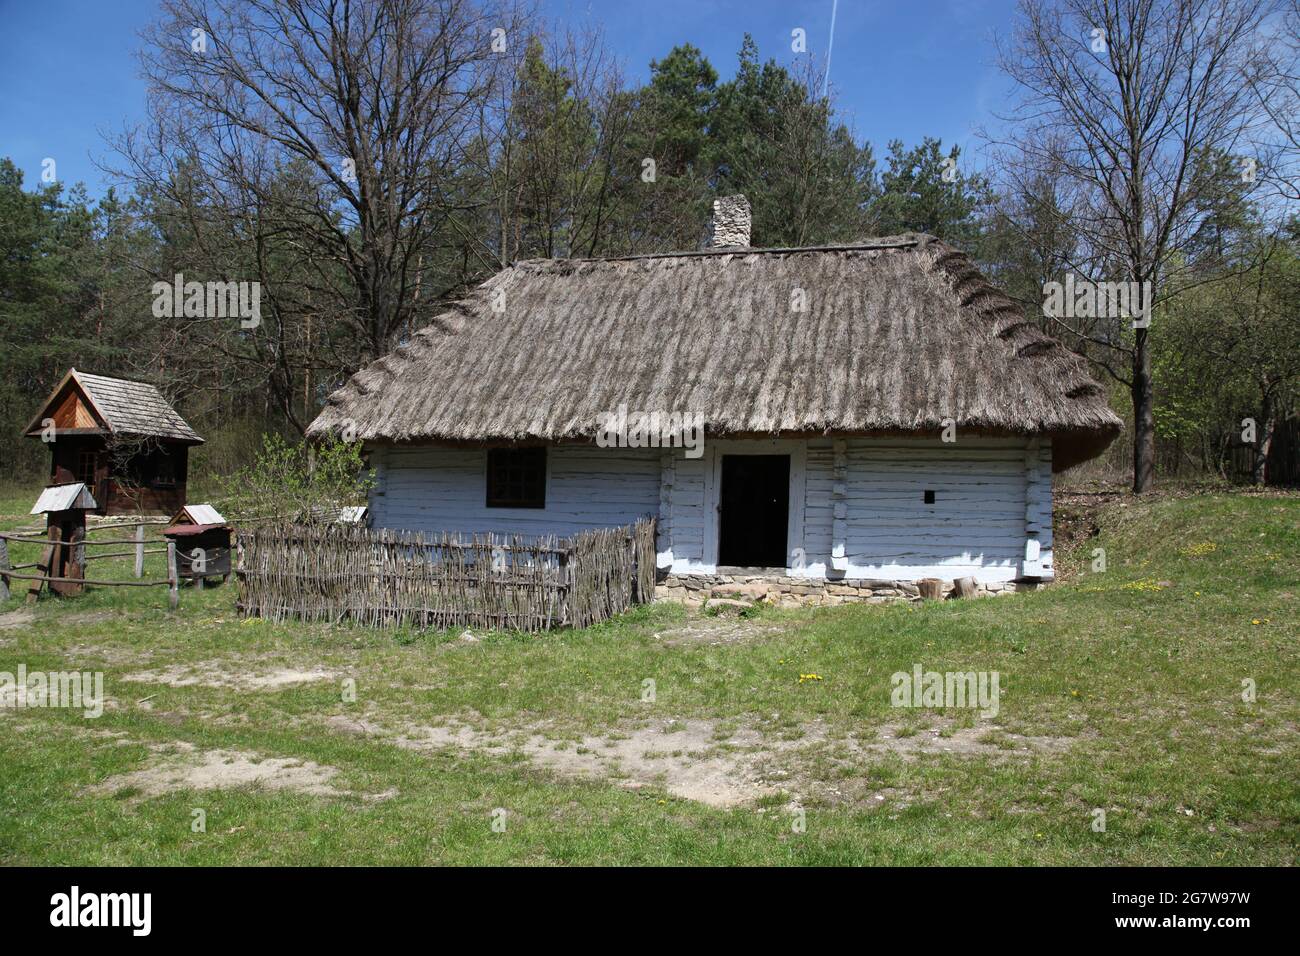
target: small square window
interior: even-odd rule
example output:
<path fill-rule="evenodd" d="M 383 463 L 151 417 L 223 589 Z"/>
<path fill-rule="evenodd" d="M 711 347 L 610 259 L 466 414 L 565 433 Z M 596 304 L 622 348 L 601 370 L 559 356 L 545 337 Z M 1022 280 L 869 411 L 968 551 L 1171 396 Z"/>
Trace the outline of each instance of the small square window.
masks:
<path fill-rule="evenodd" d="M 79 451 L 77 462 L 76 480 L 81 482 L 92 488 L 95 486 L 98 463 L 98 453 L 94 451 Z"/>
<path fill-rule="evenodd" d="M 157 488 L 173 488 L 176 484 L 176 472 L 175 463 L 172 457 L 164 451 L 160 451 L 154 458 L 154 470 L 151 481 L 152 485 Z"/>
<path fill-rule="evenodd" d="M 487 507 L 545 508 L 546 450 L 543 446 L 530 448 L 489 449 L 487 461 Z"/>
<path fill-rule="evenodd" d="M 935 504 L 935 490 L 924 490 L 924 503 L 929 504 Z"/>

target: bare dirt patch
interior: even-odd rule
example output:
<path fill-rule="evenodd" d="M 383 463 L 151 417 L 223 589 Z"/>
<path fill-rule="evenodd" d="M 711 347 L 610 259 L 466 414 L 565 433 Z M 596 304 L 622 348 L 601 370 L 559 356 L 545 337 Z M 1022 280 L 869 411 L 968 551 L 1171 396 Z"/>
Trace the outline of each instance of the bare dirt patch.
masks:
<path fill-rule="evenodd" d="M 778 794 L 788 794 L 796 805 L 808 797 L 843 797 L 838 782 L 847 775 L 857 774 L 889 753 L 911 760 L 942 754 L 999 759 L 1023 758 L 1036 753 L 1060 753 L 1069 741 L 1007 734 L 986 726 L 896 736 L 901 728 L 889 725 L 880 728 L 878 737 L 858 739 L 851 734 L 834 735 L 820 720 L 806 725 L 795 739 L 777 739 L 756 728 L 706 719 L 657 719 L 569 739 L 556 735 L 559 729 L 545 721 L 504 729 L 482 729 L 460 718 L 440 726 L 406 725 L 390 727 L 370 718 L 335 715 L 326 721 L 333 729 L 378 738 L 397 746 L 418 751 L 453 750 L 496 757 L 519 752 L 534 766 L 568 777 L 604 780 L 629 789 L 658 785 L 674 796 L 721 808 L 739 806 Z M 892 789 L 858 793 L 856 799 L 881 802 L 895 795 Z M 824 771 L 835 771 L 835 783 L 820 778 Z"/>
<path fill-rule="evenodd" d="M 654 639 L 669 647 L 697 645 L 724 645 L 744 643 L 761 639 L 779 632 L 782 628 L 767 622 L 750 618 L 693 613 L 685 624 L 654 632 Z"/>
<path fill-rule="evenodd" d="M 34 612 L 28 608 L 22 607 L 6 613 L 0 614 L 0 631 L 15 629 L 28 626 L 34 622 L 35 618 Z"/>
<path fill-rule="evenodd" d="M 187 665 L 171 665 L 164 668 L 133 673 L 123 676 L 122 681 L 144 683 L 157 683 L 172 687 L 199 686 L 240 690 L 276 690 L 301 684 L 337 679 L 339 672 L 319 667 L 304 669 L 284 667 L 261 671 L 238 669 L 240 664 L 224 661 L 210 661 Z"/>
<path fill-rule="evenodd" d="M 65 659 L 72 661 L 96 661 L 110 667 L 130 665 L 137 666 L 148 664 L 154 658 L 154 650 L 118 644 L 80 643 L 67 648 L 62 652 Z"/>
<path fill-rule="evenodd" d="M 108 610 L 84 611 L 71 614 L 60 614 L 56 622 L 60 625 L 82 625 L 100 623 L 120 618 L 120 612 Z"/>
<path fill-rule="evenodd" d="M 708 720 L 656 720 L 646 726 L 611 732 L 602 736 L 582 736 L 578 741 L 549 738 L 535 725 L 522 730 L 484 731 L 463 723 L 441 726 L 407 726 L 393 732 L 365 719 L 335 716 L 327 722 L 336 729 L 373 736 L 383 736 L 398 747 L 422 751 L 446 749 L 494 756 L 521 751 L 532 764 L 564 776 L 609 780 L 630 790 L 656 784 L 676 796 L 719 807 L 735 806 L 779 790 L 763 783 L 753 771 L 751 751 L 762 738 L 751 732 L 731 736 L 725 749 L 715 735 L 716 722 Z"/>
<path fill-rule="evenodd" d="M 395 794 L 391 791 L 375 794 L 361 794 L 337 787 L 333 782 L 339 772 L 338 768 L 313 762 L 289 758 L 266 757 L 252 752 L 219 749 L 201 750 L 183 741 L 151 746 L 154 756 L 145 768 L 111 777 L 87 791 L 93 794 L 111 794 L 126 790 L 132 791 L 132 799 L 144 799 L 182 790 L 198 790 L 252 788 L 270 791 L 289 791 L 325 797 L 358 797 L 372 801 L 386 799 Z"/>
<path fill-rule="evenodd" d="M 37 616 L 32 607 L 24 606 L 0 615 L 0 630 L 28 626 L 47 620 L 60 627 L 75 626 L 98 623 L 113 619 L 118 616 L 114 611 L 85 611 L 68 614 L 64 613 Z"/>
<path fill-rule="evenodd" d="M 972 756 L 1023 755 L 1038 753 L 1061 753 L 1070 747 L 1069 738 L 1027 736 L 1005 732 L 991 726 L 978 726 L 947 729 L 947 725 L 907 734 L 901 725 L 883 725 L 877 729 L 877 737 L 862 740 L 857 746 L 866 751 L 897 753 L 909 759 L 928 754 L 948 754 Z"/>

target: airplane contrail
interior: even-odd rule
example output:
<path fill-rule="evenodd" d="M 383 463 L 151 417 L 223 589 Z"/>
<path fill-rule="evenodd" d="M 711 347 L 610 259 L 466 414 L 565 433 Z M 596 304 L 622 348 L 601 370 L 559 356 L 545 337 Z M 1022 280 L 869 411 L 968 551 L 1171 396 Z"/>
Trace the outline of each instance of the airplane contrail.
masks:
<path fill-rule="evenodd" d="M 828 43 L 826 71 L 824 79 L 823 97 L 828 96 L 829 79 L 834 32 L 838 0 L 833 0 L 833 4 L 830 31 L 830 37 Z"/>

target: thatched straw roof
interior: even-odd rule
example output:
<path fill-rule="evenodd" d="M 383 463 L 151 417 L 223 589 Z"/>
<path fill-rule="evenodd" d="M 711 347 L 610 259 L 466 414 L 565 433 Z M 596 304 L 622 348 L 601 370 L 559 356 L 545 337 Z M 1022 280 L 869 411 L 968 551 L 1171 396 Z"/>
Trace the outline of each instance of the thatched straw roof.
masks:
<path fill-rule="evenodd" d="M 592 260 L 526 260 L 498 273 L 392 353 L 364 368 L 330 398 L 308 434 L 347 430 L 370 442 L 571 440 L 595 436 L 603 415 L 625 404 L 630 411 L 702 412 L 708 435 L 859 434 L 937 431 L 951 417 L 961 430 L 1056 436 L 1058 468 L 1095 456 L 1122 428 L 1081 359 L 1027 321 L 1014 303 L 985 280 L 964 254 L 929 236 L 911 234 L 841 247 L 763 250 L 724 250 Z M 802 292 L 807 311 L 791 308 Z"/>

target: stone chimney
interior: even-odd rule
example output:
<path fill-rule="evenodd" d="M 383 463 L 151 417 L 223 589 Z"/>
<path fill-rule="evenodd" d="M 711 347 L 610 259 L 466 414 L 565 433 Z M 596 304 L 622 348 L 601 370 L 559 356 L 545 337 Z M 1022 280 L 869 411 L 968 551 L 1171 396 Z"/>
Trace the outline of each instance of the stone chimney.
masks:
<path fill-rule="evenodd" d="M 749 201 L 742 193 L 715 199 L 713 205 L 713 216 L 710 224 L 707 248 L 750 247 L 751 209 Z"/>

